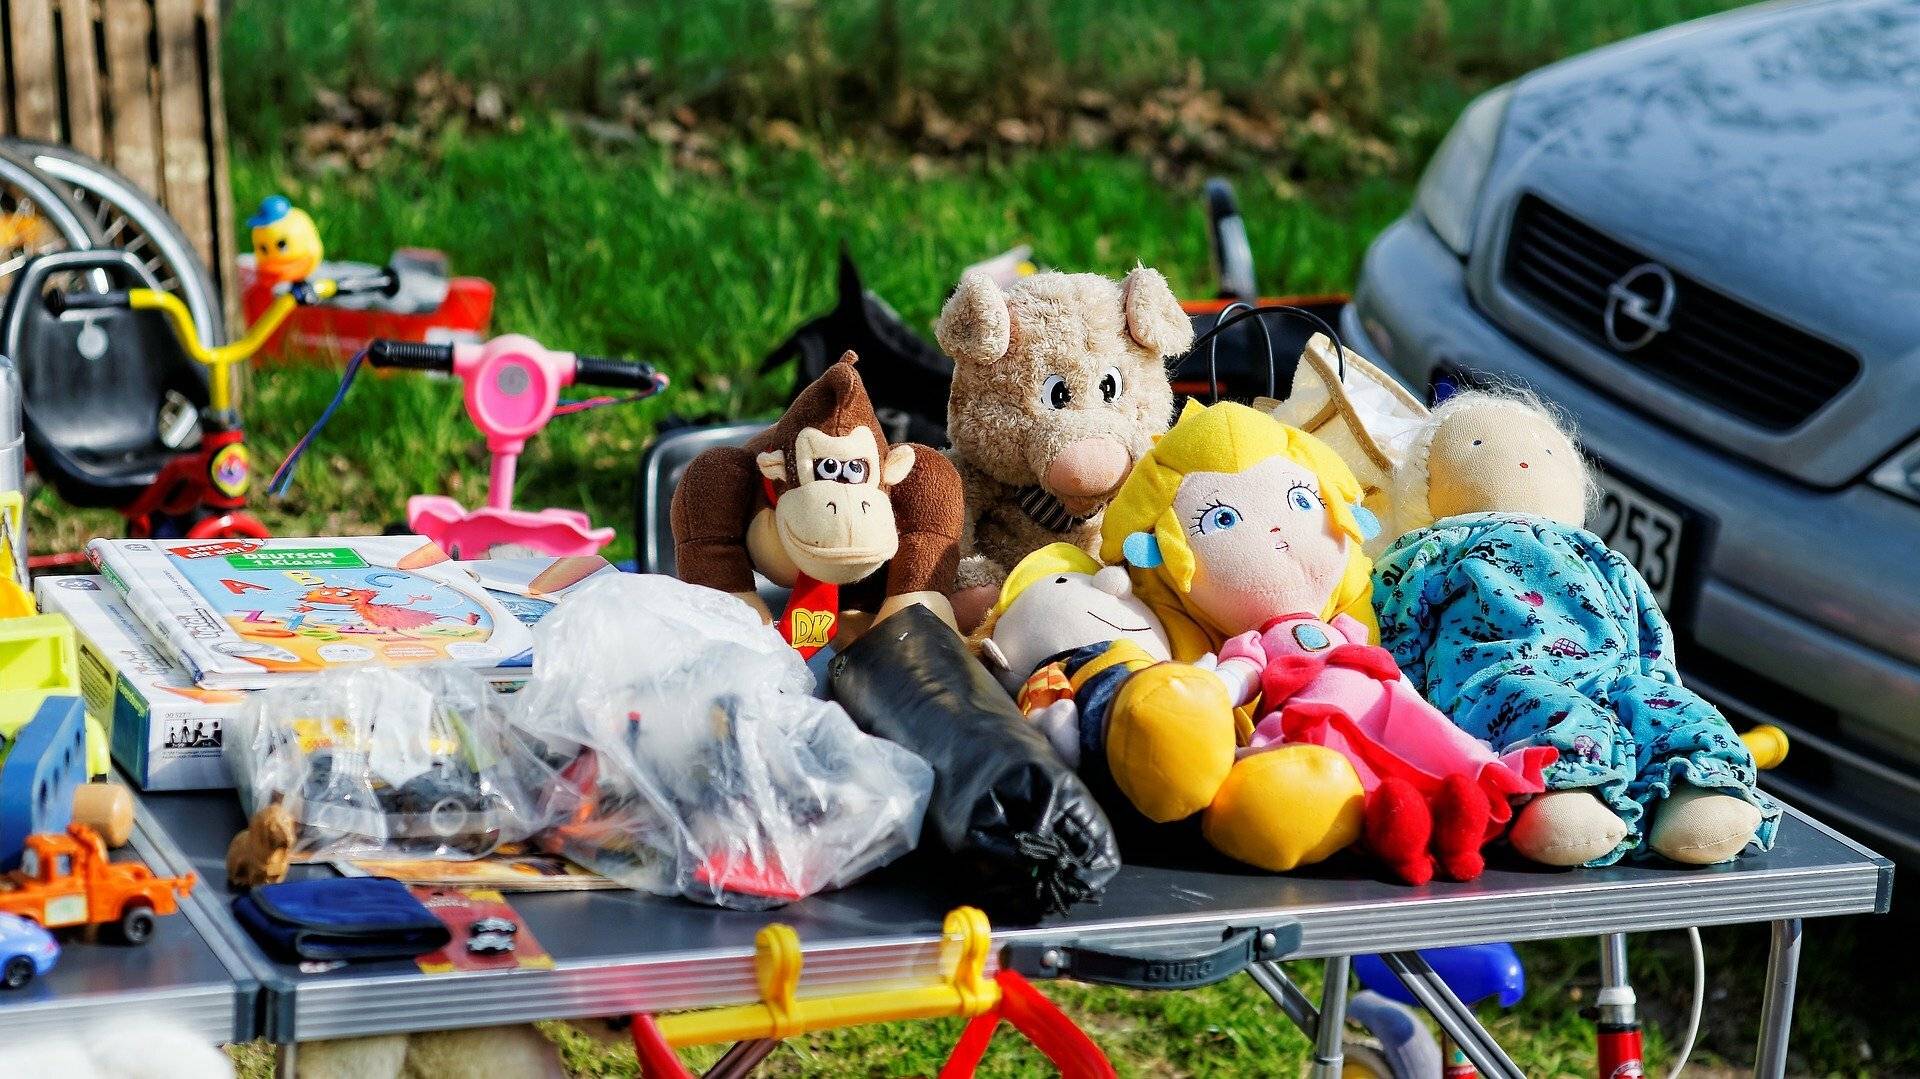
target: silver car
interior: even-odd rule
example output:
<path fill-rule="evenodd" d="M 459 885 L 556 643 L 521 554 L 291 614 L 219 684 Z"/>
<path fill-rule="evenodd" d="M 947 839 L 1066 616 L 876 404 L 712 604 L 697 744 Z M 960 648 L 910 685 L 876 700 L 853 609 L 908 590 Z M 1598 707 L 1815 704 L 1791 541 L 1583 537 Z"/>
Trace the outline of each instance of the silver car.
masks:
<path fill-rule="evenodd" d="M 1557 63 L 1480 97 L 1463 114 L 1422 177 L 1415 206 L 1373 243 L 1342 327 L 1350 345 L 1392 367 L 1417 391 L 1488 379 L 1525 382 L 1568 409 L 1603 473 L 1604 498 L 1588 525 L 1635 562 L 1672 614 L 1686 678 L 1740 720 L 1779 724 L 1794 741 L 1789 761 L 1765 781 L 1791 801 L 1876 840 L 1886 851 L 1920 861 L 1920 1 L 1856 0 L 1763 6 L 1701 20 Z"/>

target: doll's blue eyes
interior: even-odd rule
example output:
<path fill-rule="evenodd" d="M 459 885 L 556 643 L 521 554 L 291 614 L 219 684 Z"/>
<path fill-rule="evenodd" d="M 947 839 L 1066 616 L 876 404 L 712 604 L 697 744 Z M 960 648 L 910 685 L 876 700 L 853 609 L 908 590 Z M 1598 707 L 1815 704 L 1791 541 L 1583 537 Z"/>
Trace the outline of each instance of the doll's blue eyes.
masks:
<path fill-rule="evenodd" d="M 1199 522 L 1199 532 L 1205 534 L 1230 529 L 1241 523 L 1241 516 L 1235 508 L 1225 505 L 1217 505 L 1205 511 Z"/>
<path fill-rule="evenodd" d="M 1317 502 L 1313 495 L 1304 487 L 1294 487 L 1289 493 L 1289 501 L 1294 508 L 1301 511 L 1310 511 L 1315 508 Z"/>

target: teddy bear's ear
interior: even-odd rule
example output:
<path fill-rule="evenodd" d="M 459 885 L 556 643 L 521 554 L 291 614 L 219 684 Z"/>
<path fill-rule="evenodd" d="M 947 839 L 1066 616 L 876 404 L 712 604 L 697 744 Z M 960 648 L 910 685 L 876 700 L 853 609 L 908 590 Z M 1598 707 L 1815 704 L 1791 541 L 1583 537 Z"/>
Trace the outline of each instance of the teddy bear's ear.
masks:
<path fill-rule="evenodd" d="M 1192 325 L 1163 276 L 1152 268 L 1138 266 L 1125 277 L 1122 286 L 1122 301 L 1128 332 L 1134 341 L 1161 357 L 1176 356 L 1186 351 L 1193 341 Z"/>
<path fill-rule="evenodd" d="M 964 274 L 956 290 L 944 306 L 936 325 L 936 337 L 941 349 L 958 362 L 978 364 L 992 363 L 1007 354 L 1011 341 L 1011 319 L 1005 295 L 985 271 L 973 270 Z"/>

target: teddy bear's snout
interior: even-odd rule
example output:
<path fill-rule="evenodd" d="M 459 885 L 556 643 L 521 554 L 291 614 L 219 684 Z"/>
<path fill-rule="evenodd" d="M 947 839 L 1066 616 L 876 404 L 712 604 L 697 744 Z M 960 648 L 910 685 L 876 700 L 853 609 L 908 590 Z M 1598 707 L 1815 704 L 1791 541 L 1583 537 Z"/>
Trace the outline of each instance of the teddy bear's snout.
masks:
<path fill-rule="evenodd" d="M 1131 464 L 1131 456 L 1126 447 L 1109 438 L 1094 437 L 1076 440 L 1063 447 L 1048 464 L 1042 479 L 1043 486 L 1056 497 L 1074 499 L 1102 497 L 1113 492 L 1125 478 Z"/>

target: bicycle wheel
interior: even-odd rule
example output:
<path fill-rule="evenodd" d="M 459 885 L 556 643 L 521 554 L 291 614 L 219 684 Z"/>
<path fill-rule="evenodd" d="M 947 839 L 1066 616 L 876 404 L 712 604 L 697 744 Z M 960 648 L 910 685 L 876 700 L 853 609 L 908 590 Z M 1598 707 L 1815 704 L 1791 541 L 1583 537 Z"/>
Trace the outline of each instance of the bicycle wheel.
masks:
<path fill-rule="evenodd" d="M 0 296 L 10 290 L 12 278 L 31 257 L 63 250 L 84 250 L 96 246 L 99 238 L 85 214 L 63 185 L 42 174 L 26 155 L 0 145 Z"/>
<path fill-rule="evenodd" d="M 64 185 L 98 236 L 100 245 L 125 250 L 139 258 L 164 290 L 180 296 L 209 347 L 221 344 L 225 338 L 222 305 L 212 277 L 189 240 L 168 213 L 137 184 L 109 166 L 67 146 L 24 139 L 8 139 L 9 145 L 29 158 L 40 172 Z"/>

